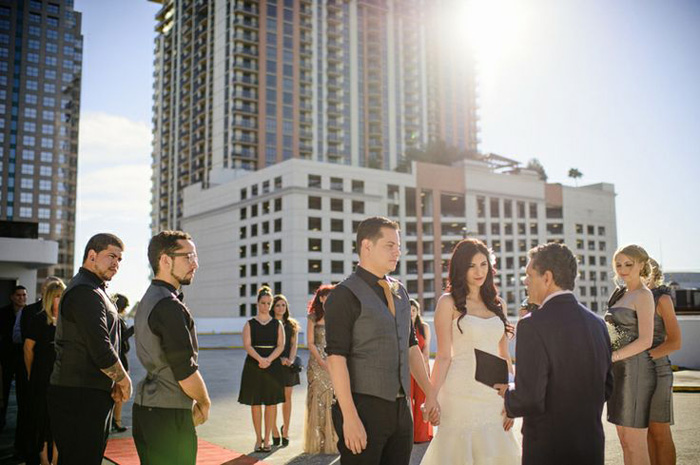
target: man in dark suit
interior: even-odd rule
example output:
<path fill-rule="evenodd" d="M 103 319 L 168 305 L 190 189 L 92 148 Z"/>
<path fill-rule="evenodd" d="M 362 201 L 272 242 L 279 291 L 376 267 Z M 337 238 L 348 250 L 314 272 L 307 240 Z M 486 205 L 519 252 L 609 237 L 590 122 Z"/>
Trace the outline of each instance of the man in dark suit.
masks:
<path fill-rule="evenodd" d="M 600 465 L 604 463 L 604 433 L 601 420 L 603 405 L 612 391 L 611 356 L 610 340 L 604 321 L 579 303 L 573 293 L 577 271 L 576 257 L 564 244 L 549 243 L 530 250 L 526 282 L 530 301 L 541 307 L 521 319 L 517 327 L 516 354 L 516 374 L 514 386 L 497 385 L 505 400 L 505 409 L 508 417 L 523 417 L 523 465 L 537 464 Z"/>

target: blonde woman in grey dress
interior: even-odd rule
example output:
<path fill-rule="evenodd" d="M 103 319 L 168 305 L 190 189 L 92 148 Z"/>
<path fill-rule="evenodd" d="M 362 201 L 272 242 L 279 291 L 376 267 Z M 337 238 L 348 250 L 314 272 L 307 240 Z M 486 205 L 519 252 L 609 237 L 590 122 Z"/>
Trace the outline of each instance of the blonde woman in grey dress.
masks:
<path fill-rule="evenodd" d="M 648 281 L 648 286 L 652 292 L 655 302 L 653 343 L 652 348 L 649 352 L 655 364 L 657 382 L 651 404 L 648 440 L 650 460 L 652 465 L 676 465 L 676 451 L 670 427 L 673 423 L 673 373 L 668 355 L 681 348 L 681 333 L 675 311 L 670 289 L 664 285 L 664 277 L 659 264 L 651 258 L 652 273 Z"/>
<path fill-rule="evenodd" d="M 654 301 L 651 291 L 645 286 L 645 280 L 652 274 L 648 255 L 642 247 L 635 245 L 629 245 L 615 251 L 614 260 L 615 272 L 618 279 L 624 281 L 624 287 L 617 288 L 611 298 L 605 320 L 613 329 L 611 333 L 614 388 L 607 405 L 608 421 L 615 424 L 622 448 L 625 465 L 650 465 L 650 460 L 648 450 L 647 437 L 652 396 L 656 387 L 656 370 L 648 350 L 652 345 L 654 309 Z"/>
<path fill-rule="evenodd" d="M 310 305 L 307 320 L 307 344 L 310 354 L 307 371 L 308 386 L 307 393 L 307 404 L 304 439 L 304 452 L 311 454 L 338 454 L 337 445 L 338 438 L 332 423 L 331 408 L 334 394 L 330 377 L 326 363 L 325 313 L 323 305 L 334 286 L 326 285 L 318 289 Z"/>

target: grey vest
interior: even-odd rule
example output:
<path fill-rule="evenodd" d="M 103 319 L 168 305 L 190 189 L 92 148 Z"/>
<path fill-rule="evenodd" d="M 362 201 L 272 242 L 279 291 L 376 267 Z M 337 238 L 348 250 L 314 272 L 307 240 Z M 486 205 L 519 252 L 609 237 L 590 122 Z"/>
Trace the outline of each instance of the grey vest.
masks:
<path fill-rule="evenodd" d="M 136 348 L 138 358 L 147 371 L 146 377 L 138 383 L 135 393 L 134 403 L 146 407 L 168 408 L 175 409 L 191 409 L 193 405 L 193 399 L 186 395 L 180 386 L 167 362 L 159 337 L 152 332 L 148 323 L 149 316 L 158 302 L 166 298 L 178 298 L 168 287 L 151 284 L 139 304 L 134 323 Z"/>
<path fill-rule="evenodd" d="M 399 286 L 398 295 L 393 296 L 396 312 L 395 319 L 387 306 L 361 277 L 353 274 L 340 284 L 349 289 L 358 299 L 361 305 L 361 312 L 354 324 L 351 351 L 347 359 L 352 393 L 371 395 L 391 401 L 395 400 L 401 388 L 407 396 L 410 392 L 410 375 L 408 354 L 410 330 L 410 308 L 409 297 L 403 286 Z"/>
<path fill-rule="evenodd" d="M 106 310 L 105 319 L 110 343 L 115 352 L 119 355 L 120 345 L 120 327 L 117 309 L 103 288 L 86 272 L 81 269 L 72 279 L 63 294 L 61 300 L 54 342 L 56 357 L 50 379 L 50 384 L 59 386 L 92 388 L 110 392 L 114 383 L 93 361 L 82 330 L 76 321 L 65 317 L 61 309 L 64 300 L 76 287 L 83 286 L 89 287 L 100 297 Z M 103 309 L 82 307 L 80 312 L 99 312 Z"/>

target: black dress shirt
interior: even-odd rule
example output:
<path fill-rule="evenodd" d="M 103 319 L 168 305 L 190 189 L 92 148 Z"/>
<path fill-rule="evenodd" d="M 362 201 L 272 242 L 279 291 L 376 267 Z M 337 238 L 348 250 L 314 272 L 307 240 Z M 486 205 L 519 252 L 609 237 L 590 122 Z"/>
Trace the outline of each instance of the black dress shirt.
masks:
<path fill-rule="evenodd" d="M 161 339 L 161 344 L 167 361 L 172 370 L 177 381 L 182 381 L 197 371 L 196 355 L 198 350 L 198 344 L 194 321 L 189 310 L 182 301 L 184 295 L 180 293 L 177 298 L 164 298 L 155 305 L 148 318 L 148 324 L 151 331 Z M 178 290 L 168 283 L 160 280 L 153 280 L 152 284 L 168 288 L 174 294 Z"/>
<path fill-rule="evenodd" d="M 328 297 L 324 306 L 327 310 L 332 308 L 332 316 L 326 311 L 326 321 L 332 318 L 334 327 L 342 329 L 333 332 L 330 337 L 327 333 L 326 353 L 330 355 L 340 355 L 346 357 L 350 354 L 352 346 L 353 326 L 361 312 L 361 303 L 351 290 L 342 285 L 338 285 Z M 379 280 L 387 278 L 377 276 L 358 265 L 354 273 L 369 285 L 369 286 L 386 305 L 388 304 L 383 288 L 378 284 Z M 409 347 L 419 344 L 412 323 L 409 339 Z"/>

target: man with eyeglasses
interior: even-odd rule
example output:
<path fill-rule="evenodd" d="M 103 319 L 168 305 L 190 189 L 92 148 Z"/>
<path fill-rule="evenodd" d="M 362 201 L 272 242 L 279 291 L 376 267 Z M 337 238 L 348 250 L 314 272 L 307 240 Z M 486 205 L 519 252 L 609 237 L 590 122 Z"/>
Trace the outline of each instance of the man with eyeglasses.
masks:
<path fill-rule="evenodd" d="M 208 418 L 211 402 L 203 379 L 198 369 L 198 344 L 194 320 L 187 306 L 183 303 L 182 286 L 190 284 L 198 267 L 198 260 L 195 245 L 190 235 L 181 231 L 163 231 L 151 238 L 148 249 L 148 257 L 155 277 L 139 304 L 134 324 L 137 355 L 147 372 L 146 377 L 136 386 L 133 410 L 133 437 L 142 464 L 195 464 L 197 452 L 197 439 L 195 427 L 205 422 Z"/>

